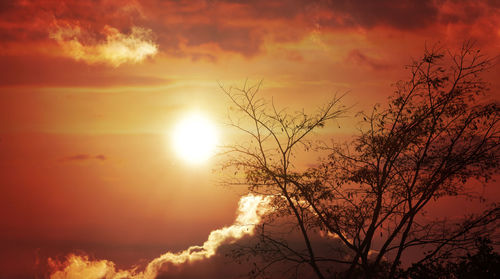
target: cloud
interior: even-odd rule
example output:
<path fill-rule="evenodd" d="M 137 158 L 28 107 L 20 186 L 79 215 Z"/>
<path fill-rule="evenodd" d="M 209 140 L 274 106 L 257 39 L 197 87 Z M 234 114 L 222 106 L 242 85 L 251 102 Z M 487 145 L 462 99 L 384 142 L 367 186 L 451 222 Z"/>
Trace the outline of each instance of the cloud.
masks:
<path fill-rule="evenodd" d="M 389 65 L 377 59 L 368 56 L 359 50 L 357 49 L 353 49 L 348 55 L 346 59 L 346 62 L 350 63 L 354 63 L 361 66 L 366 66 L 374 70 L 381 70 L 388 69 Z"/>
<path fill-rule="evenodd" d="M 155 42 L 153 31 L 143 25 L 145 18 L 140 4 L 134 0 L 108 0 L 86 1 L 65 0 L 61 1 L 28 1 L 11 1 L 0 7 L 0 36 L 2 40 L 0 46 L 12 53 L 24 53 L 26 47 L 24 43 L 30 42 L 41 54 L 67 57 L 90 64 L 100 63 L 114 66 L 118 66 L 124 63 L 137 63 L 155 55 L 158 51 L 158 46 Z M 60 48 L 55 51 L 50 47 L 54 40 Z"/>
<path fill-rule="evenodd" d="M 470 27 L 457 30 L 462 36 L 483 37 L 489 40 L 496 40 L 498 17 L 499 5 L 493 0 L 472 1 L 456 0 L 389 1 L 345 0 L 334 1 L 316 0 L 263 0 L 249 1 L 227 0 L 187 0 L 165 1 L 106 0 L 86 1 L 65 0 L 61 1 L 7 1 L 0 6 L 0 45 L 8 46 L 12 43 L 29 42 L 32 48 L 43 49 L 43 44 L 55 39 L 62 51 L 49 52 L 53 55 L 61 55 L 91 64 L 101 63 L 116 66 L 126 63 L 137 63 L 160 52 L 172 56 L 215 61 L 221 53 L 237 53 L 249 58 L 266 51 L 265 43 L 297 42 L 317 31 L 332 33 L 348 30 L 352 32 L 363 32 L 369 30 L 391 30 L 422 32 L 433 35 L 442 33 L 456 25 Z M 10 51 L 19 51 L 27 46 L 18 44 Z M 475 34 L 482 29 L 488 29 L 484 33 Z M 42 43 L 42 47 L 32 42 Z"/>
<path fill-rule="evenodd" d="M 45 86 L 50 87 L 54 86 L 69 87 L 92 87 L 135 86 L 155 86 L 169 84 L 173 81 L 161 76 L 155 76 L 147 73 L 136 71 L 128 73 L 106 66 L 98 67 L 79 62 L 65 57 L 55 57 L 37 56 L 33 54 L 24 56 L 4 56 L 0 55 L 0 64 L 4 66 L 0 70 L 0 86 Z"/>
<path fill-rule="evenodd" d="M 196 46 L 212 42 L 216 42 L 222 50 L 246 54 L 244 55 L 251 56 L 257 54 L 260 50 L 260 46 L 262 42 L 262 39 L 256 31 L 249 27 L 235 27 L 227 26 L 207 25 L 201 24 L 192 26 L 185 32 L 185 36 L 188 45 Z"/>
<path fill-rule="evenodd" d="M 343 19 L 341 22 L 343 26 L 360 26 L 369 28 L 380 25 L 386 25 L 400 29 L 415 29 L 425 27 L 430 23 L 435 20 L 438 13 L 438 8 L 435 4 L 435 1 L 429 0 L 416 1 L 410 0 L 393 1 L 389 0 L 376 1 L 358 0 L 349 1 L 344 0 L 340 1 L 329 1 L 326 7 L 334 14 Z M 332 21 L 334 28 L 339 22 Z M 323 21 L 324 24 L 329 25 L 329 22 Z"/>
<path fill-rule="evenodd" d="M 63 54 L 76 60 L 82 60 L 90 64 L 101 63 L 111 64 L 115 67 L 127 62 L 136 63 L 140 62 L 149 57 L 156 55 L 159 47 L 154 43 L 153 39 L 152 30 L 134 26 L 128 34 L 121 33 L 118 29 L 106 25 L 100 33 L 105 38 L 102 40 L 98 40 L 91 34 L 81 29 L 78 25 L 72 26 L 68 24 L 64 25 L 57 24 L 49 33 L 49 37 L 57 41 L 62 46 Z"/>
<path fill-rule="evenodd" d="M 94 156 L 89 154 L 77 154 L 75 155 L 74 155 L 62 158 L 62 159 L 59 160 L 64 162 L 69 161 L 84 161 L 92 159 L 103 161 L 107 159 L 105 155 L 99 154 Z"/>
<path fill-rule="evenodd" d="M 81 256 L 73 254 L 69 255 L 65 262 L 59 262 L 53 259 L 49 258 L 48 263 L 52 272 L 50 276 L 51 279 L 67 279 L 78 278 L 99 279 L 103 278 L 108 279 L 130 278 L 141 279 L 154 279 L 159 273 L 164 271 L 165 266 L 172 265 L 177 266 L 186 263 L 194 262 L 209 258 L 215 255 L 219 247 L 224 244 L 241 238 L 248 235 L 252 235 L 256 226 L 260 223 L 261 218 L 268 210 L 269 198 L 250 194 L 240 199 L 237 217 L 233 225 L 212 231 L 205 242 L 200 246 L 192 246 L 185 250 L 177 253 L 168 252 L 149 262 L 143 271 L 138 271 L 137 266 L 127 270 L 118 269 L 112 261 L 104 260 L 92 260 L 87 256 Z"/>
<path fill-rule="evenodd" d="M 265 43 L 297 42 L 314 32 L 335 33 L 347 30 L 361 33 L 372 30 L 379 32 L 387 30 L 396 30 L 404 32 L 420 32 L 434 34 L 446 31 L 449 25 L 465 22 L 474 23 L 481 21 L 483 17 L 494 18 L 496 9 L 490 1 L 478 1 L 480 4 L 464 1 L 441 1 L 425 0 L 421 1 L 405 0 L 395 2 L 388 0 L 375 1 L 363 0 L 344 0 L 334 1 L 312 0 L 267 0 L 245 1 L 232 0 L 190 1 L 181 0 L 177 1 L 150 1 L 144 10 L 154 11 L 150 20 L 160 43 L 162 50 L 170 55 L 198 57 L 202 54 L 212 54 L 220 52 L 238 53 L 250 58 L 266 51 Z M 466 33 L 473 33 L 478 28 L 474 27 Z M 495 30 L 494 26 L 487 26 L 491 30 Z"/>

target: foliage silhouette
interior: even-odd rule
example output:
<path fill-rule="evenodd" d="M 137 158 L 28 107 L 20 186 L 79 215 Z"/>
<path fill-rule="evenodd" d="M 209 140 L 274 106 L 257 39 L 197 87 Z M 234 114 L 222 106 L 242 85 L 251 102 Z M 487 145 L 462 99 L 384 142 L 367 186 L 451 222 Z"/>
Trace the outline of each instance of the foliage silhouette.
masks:
<path fill-rule="evenodd" d="M 450 261 L 447 259 L 439 259 L 438 261 L 416 264 L 412 266 L 402 273 L 402 277 L 414 279 L 462 279 L 473 278 L 492 279 L 500 277 L 500 254 L 494 252 L 491 244 L 491 240 L 487 238 L 478 238 L 475 244 L 477 252 L 474 254 L 467 253 L 467 255 L 462 257 L 457 261 Z"/>

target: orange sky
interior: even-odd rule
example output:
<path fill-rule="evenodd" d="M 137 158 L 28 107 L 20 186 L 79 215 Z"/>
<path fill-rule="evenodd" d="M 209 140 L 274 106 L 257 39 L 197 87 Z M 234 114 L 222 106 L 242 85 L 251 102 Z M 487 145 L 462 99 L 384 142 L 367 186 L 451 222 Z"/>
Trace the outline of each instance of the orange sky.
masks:
<path fill-rule="evenodd" d="M 241 86 L 248 77 L 251 83 L 264 79 L 262 94 L 280 104 L 297 108 L 313 109 L 334 94 L 348 92 L 344 103 L 353 107 L 351 115 L 378 102 L 383 104 L 392 91 L 391 84 L 407 76 L 403 66 L 422 54 L 424 47 L 439 44 L 453 49 L 469 38 L 486 54 L 493 58 L 500 55 L 500 2 L 493 0 L 474 1 L 458 0 L 390 1 L 264 0 L 248 1 L 228 0 L 180 1 L 140 0 L 52 1 L 6 0 L 0 2 L 0 195 L 0 277 L 20 278 L 43 269 L 36 259 L 61 256 L 76 250 L 126 266 L 144 262 L 167 250 L 179 250 L 204 241 L 211 230 L 233 223 L 239 192 L 220 187 L 210 169 L 215 166 L 209 163 L 196 168 L 185 165 L 174 156 L 168 138 L 173 126 L 182 114 L 193 109 L 201 110 L 218 122 L 224 119 L 228 104 L 217 84 Z M 491 83 L 490 98 L 500 99 L 500 67 L 498 63 L 483 77 Z M 346 120 L 334 134 L 352 134 L 354 120 Z"/>

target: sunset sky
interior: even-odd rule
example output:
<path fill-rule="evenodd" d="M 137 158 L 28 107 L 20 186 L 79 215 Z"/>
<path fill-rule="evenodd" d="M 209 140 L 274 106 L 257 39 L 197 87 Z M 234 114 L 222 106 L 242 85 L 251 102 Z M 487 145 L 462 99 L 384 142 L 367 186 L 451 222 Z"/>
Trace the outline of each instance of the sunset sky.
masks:
<path fill-rule="evenodd" d="M 422 0 L 418 1 L 360 0 L 240 0 L 127 0 L 59 1 L 1 0 L 0 8 L 0 278 L 30 278 L 47 275 L 47 258 L 62 259 L 70 253 L 86 254 L 92 259 L 113 261 L 121 269 L 145 264 L 167 251 L 177 252 L 194 245 L 202 245 L 213 230 L 232 225 L 236 217 L 241 190 L 218 186 L 214 160 L 195 165 L 187 163 L 176 155 L 171 139 L 176 123 L 192 111 L 200 112 L 213 122 L 222 141 L 229 139 L 232 132 L 222 126 L 229 104 L 219 86 L 238 86 L 263 80 L 261 95 L 284 107 L 313 110 L 334 95 L 348 93 L 343 102 L 351 108 L 350 116 L 377 103 L 384 103 L 393 90 L 392 84 L 409 76 L 404 66 L 423 54 L 425 47 L 440 46 L 453 49 L 470 39 L 486 56 L 500 56 L 500 0 Z M 491 88 L 487 98 L 500 101 L 500 60 L 483 76 Z M 344 137 L 356 131 L 354 119 L 348 118 L 326 130 L 327 135 Z M 214 278 L 222 278 L 220 267 L 226 260 L 221 256 L 208 264 L 200 261 L 196 267 Z M 183 274 L 182 266 L 170 269 L 174 278 L 197 278 L 194 273 Z"/>

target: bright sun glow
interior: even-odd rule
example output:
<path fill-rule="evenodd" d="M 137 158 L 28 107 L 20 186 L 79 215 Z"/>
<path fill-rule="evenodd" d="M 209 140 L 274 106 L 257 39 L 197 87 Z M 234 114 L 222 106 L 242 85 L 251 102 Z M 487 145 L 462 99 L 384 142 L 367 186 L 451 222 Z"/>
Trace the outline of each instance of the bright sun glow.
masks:
<path fill-rule="evenodd" d="M 217 141 L 217 133 L 214 124 L 209 119 L 202 115 L 198 114 L 191 114 L 178 123 L 173 132 L 173 142 L 175 151 L 181 158 L 190 163 L 197 164 L 204 162 L 210 158 L 213 155 Z"/>

